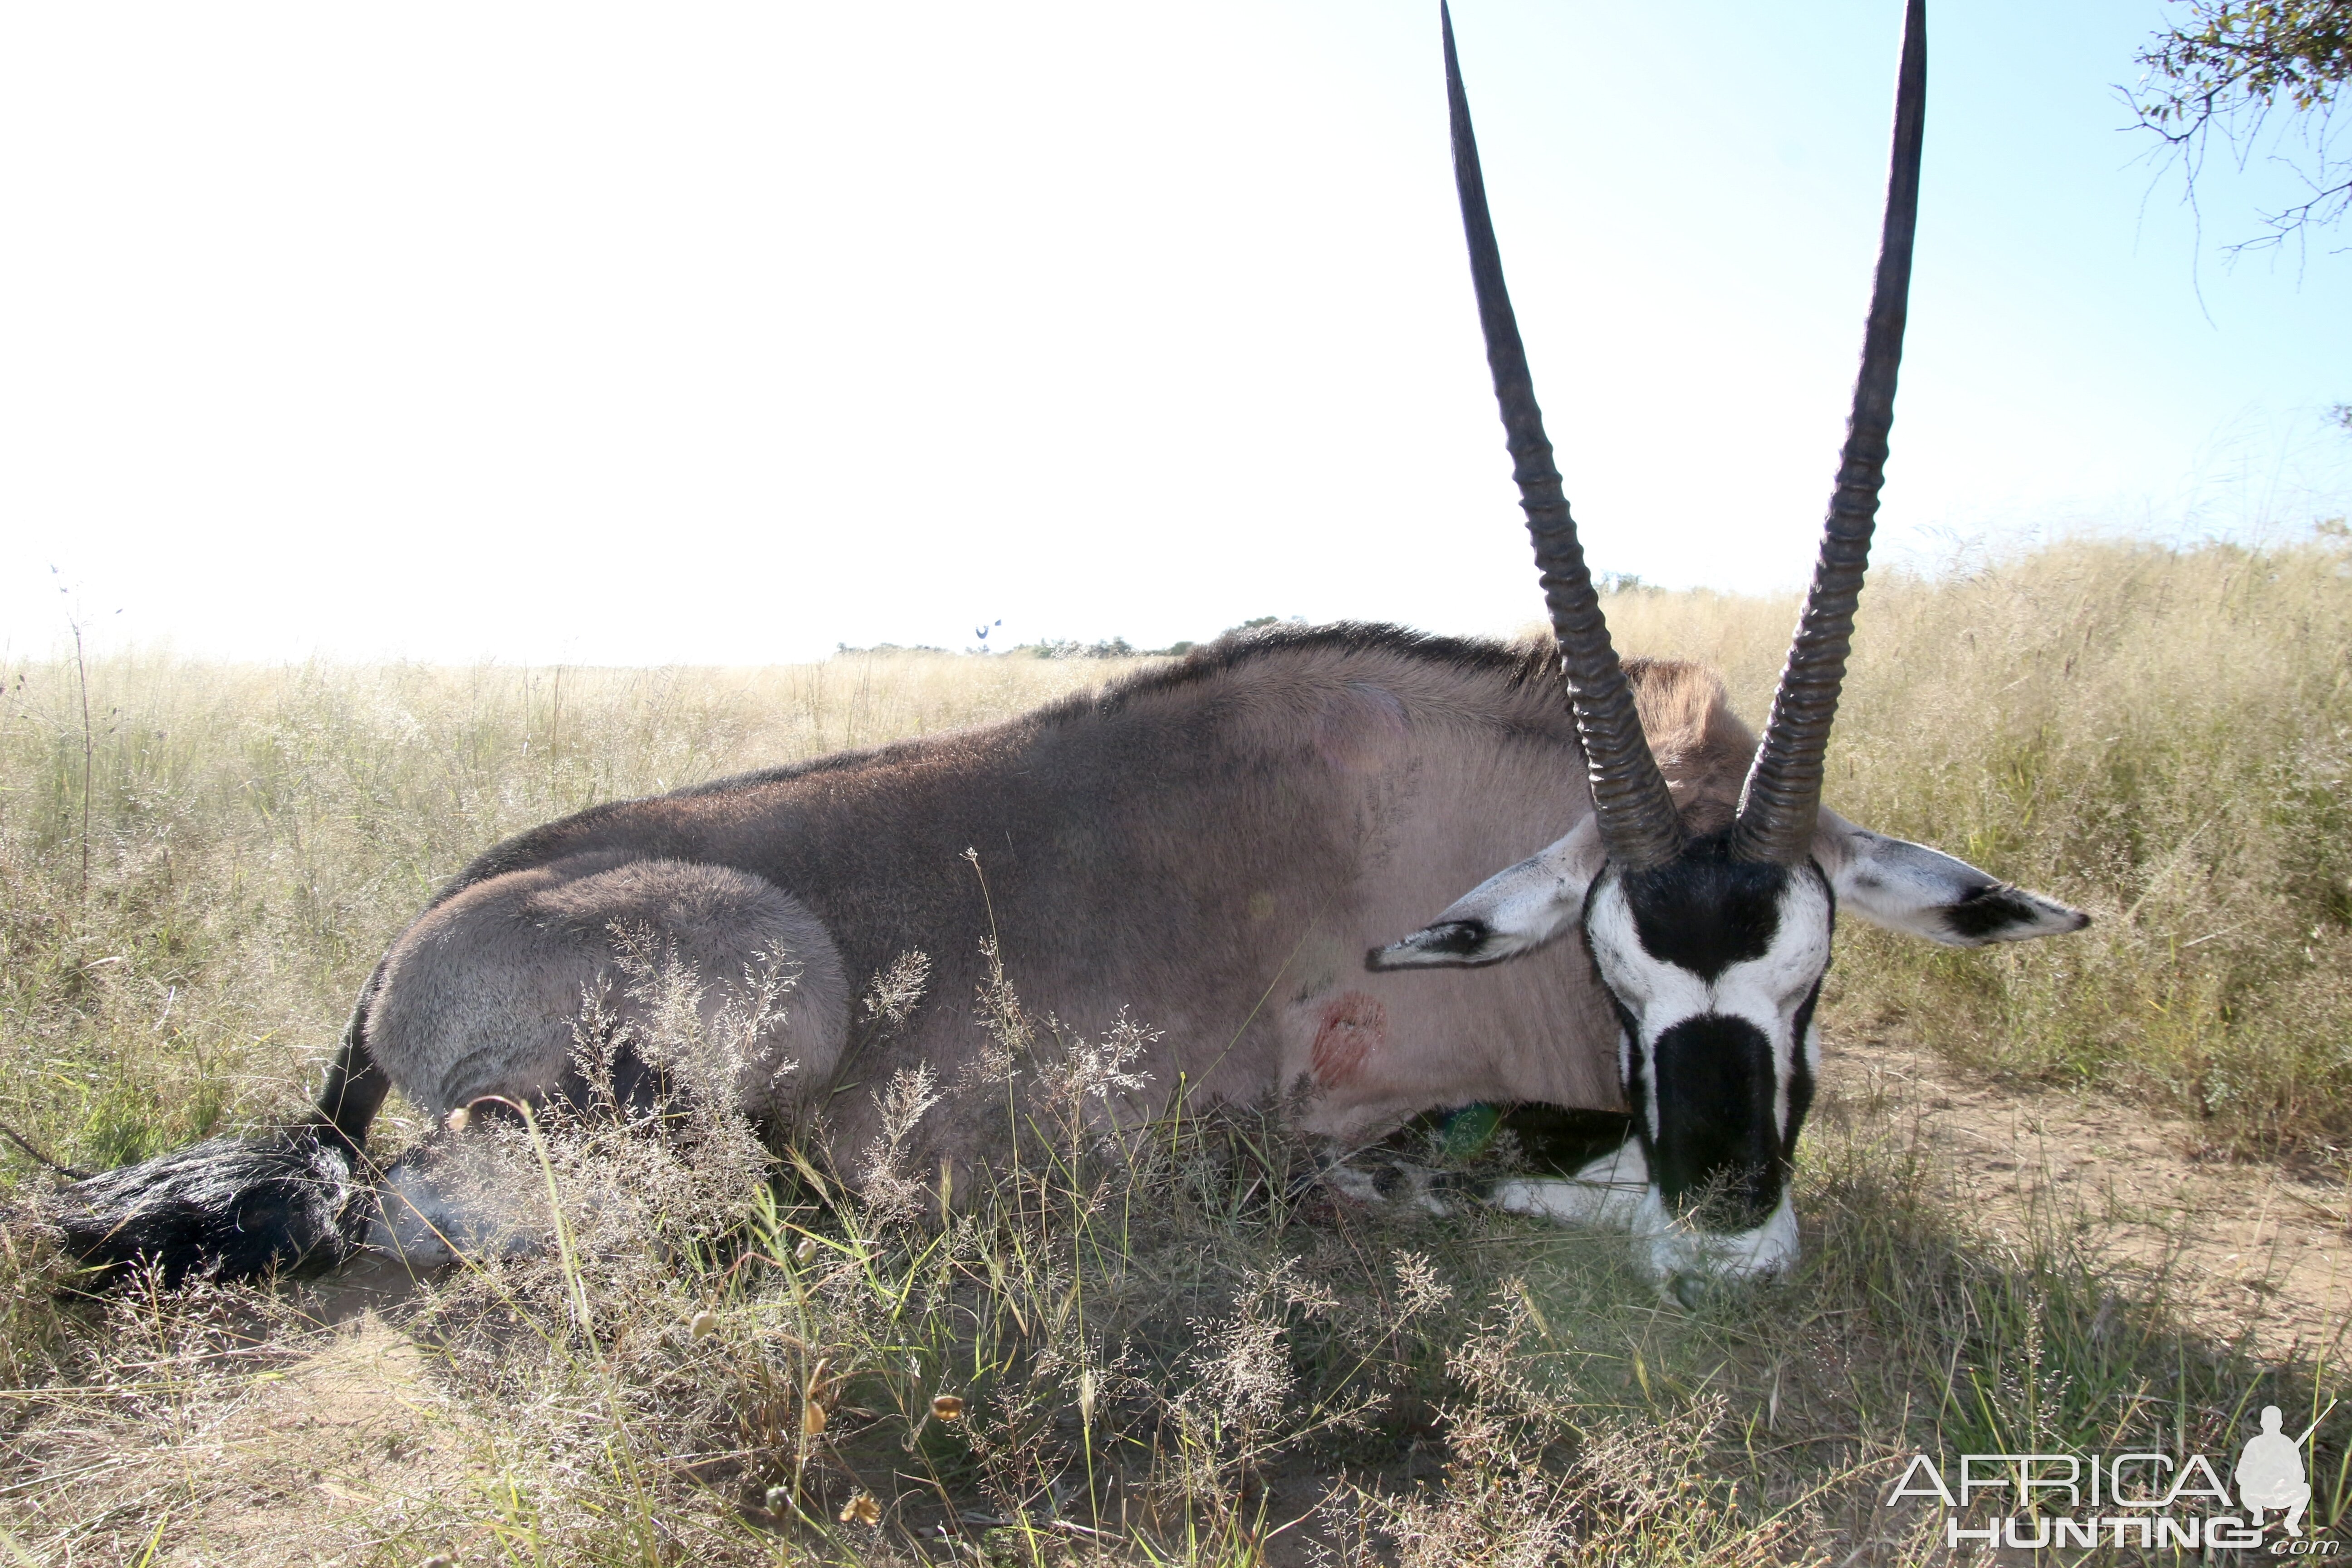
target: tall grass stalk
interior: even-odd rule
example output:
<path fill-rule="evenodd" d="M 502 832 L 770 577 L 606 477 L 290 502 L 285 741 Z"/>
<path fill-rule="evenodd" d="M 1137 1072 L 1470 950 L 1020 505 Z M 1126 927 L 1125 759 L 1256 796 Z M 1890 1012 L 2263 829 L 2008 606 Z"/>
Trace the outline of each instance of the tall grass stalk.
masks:
<path fill-rule="evenodd" d="M 89 692 L 89 674 L 82 626 L 78 616 L 70 620 L 79 699 L 82 748 L 80 830 L 79 835 L 79 899 L 86 904 L 89 893 L 90 847 L 90 814 L 94 746 Z"/>

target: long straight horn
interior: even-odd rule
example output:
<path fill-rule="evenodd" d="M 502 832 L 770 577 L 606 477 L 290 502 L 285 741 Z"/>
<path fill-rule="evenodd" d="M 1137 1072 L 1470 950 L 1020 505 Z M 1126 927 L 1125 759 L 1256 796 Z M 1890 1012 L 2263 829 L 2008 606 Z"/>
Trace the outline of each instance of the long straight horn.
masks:
<path fill-rule="evenodd" d="M 1441 12 L 1455 176 L 1490 368 L 1579 734 L 1585 752 L 1600 836 L 1609 857 L 1628 868 L 1640 869 L 1673 858 L 1685 841 L 1678 814 L 1643 734 L 1632 693 L 1612 645 L 1542 421 L 1499 261 L 1448 11 L 1441 0 Z"/>
<path fill-rule="evenodd" d="M 1898 83 L 1891 166 L 1879 263 L 1846 442 L 1814 575 L 1741 803 L 1731 850 L 1736 858 L 1792 866 L 1807 858 L 1816 829 L 1827 743 L 1838 704 L 1883 482 L 1905 326 L 1917 205 L 1927 75 L 1925 0 L 1909 0 Z"/>

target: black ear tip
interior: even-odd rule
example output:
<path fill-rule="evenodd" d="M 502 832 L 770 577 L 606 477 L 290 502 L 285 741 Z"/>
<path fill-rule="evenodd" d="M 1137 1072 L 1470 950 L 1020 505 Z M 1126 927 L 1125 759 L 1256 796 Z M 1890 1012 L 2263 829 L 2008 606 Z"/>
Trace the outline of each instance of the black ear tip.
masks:
<path fill-rule="evenodd" d="M 1998 942 L 2024 940 L 2080 931 L 2090 925 L 2092 917 L 2086 912 L 2005 883 L 1991 883 L 1971 890 L 1942 910 L 1944 926 L 1961 945 L 1975 946 Z"/>
<path fill-rule="evenodd" d="M 1416 932 L 1391 943 L 1368 950 L 1365 961 L 1366 970 L 1374 973 L 1383 973 L 1426 965 L 1430 961 L 1424 932 Z"/>
<path fill-rule="evenodd" d="M 1387 946 L 1368 952 L 1366 968 L 1376 973 L 1412 967 L 1474 964 L 1486 961 L 1479 955 L 1492 933 L 1483 921 L 1446 921 L 1417 931 Z"/>

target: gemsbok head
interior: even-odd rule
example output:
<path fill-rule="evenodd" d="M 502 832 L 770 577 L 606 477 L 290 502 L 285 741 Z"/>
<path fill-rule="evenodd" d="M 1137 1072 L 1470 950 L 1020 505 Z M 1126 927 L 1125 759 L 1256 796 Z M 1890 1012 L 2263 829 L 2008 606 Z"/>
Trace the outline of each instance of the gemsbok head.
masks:
<path fill-rule="evenodd" d="M 1543 426 L 1499 261 L 1450 22 L 1442 13 L 1455 174 L 1487 354 L 1590 781 L 1595 814 L 1549 848 L 1481 883 L 1424 928 L 1370 955 L 1374 969 L 1496 964 L 1578 931 L 1620 1017 L 1619 1070 L 1645 1173 L 1618 1167 L 1645 1187 L 1630 1219 L 1655 1277 L 1684 1294 L 1708 1279 L 1769 1276 L 1785 1268 L 1797 1251 L 1787 1180 L 1819 1068 L 1816 1008 L 1839 909 L 1942 944 L 1974 945 L 2081 930 L 2087 915 L 2005 884 L 1947 855 L 1856 828 L 1821 807 L 1825 752 L 1836 710 L 1883 481 L 1904 331 L 1917 199 L 1926 86 L 1925 0 L 1909 0 L 1902 54 L 1882 245 L 1849 427 L 1816 569 L 1734 820 L 1717 831 L 1689 832 L 1648 745 L 1608 632 Z"/>

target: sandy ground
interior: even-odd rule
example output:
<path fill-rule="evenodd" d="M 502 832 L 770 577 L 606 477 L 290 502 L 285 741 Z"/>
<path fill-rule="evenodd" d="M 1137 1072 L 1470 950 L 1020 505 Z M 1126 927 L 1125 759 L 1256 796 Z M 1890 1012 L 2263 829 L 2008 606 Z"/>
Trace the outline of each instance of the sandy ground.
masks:
<path fill-rule="evenodd" d="M 115 1411 L 99 1432 L 79 1432 L 70 1416 L 41 1435 L 50 1463 L 37 1463 L 32 1490 L 11 1500 L 12 1529 L 43 1543 L 42 1562 L 62 1564 L 135 1563 L 161 1568 L 312 1568 L 383 1561 L 379 1547 L 402 1535 L 412 1519 L 435 1517 L 454 1492 L 462 1495 L 466 1466 L 451 1402 L 425 1374 L 425 1357 L 410 1339 L 370 1311 L 345 1321 L 322 1348 L 260 1373 L 208 1377 L 152 1406 L 145 1422 L 125 1427 Z M 62 1536 L 44 1526 L 71 1523 Z"/>
<path fill-rule="evenodd" d="M 166 1561 L 211 1563 L 339 1563 L 363 1560 L 373 1542 L 394 1536 L 413 1510 L 429 1510 L 463 1471 L 446 1399 L 425 1379 L 421 1353 L 406 1337 L 371 1314 L 353 1321 L 332 1345 L 264 1388 L 224 1425 L 209 1452 L 193 1458 L 237 1467 L 236 1486 L 205 1508 L 202 1527 Z"/>
<path fill-rule="evenodd" d="M 2206 1142 L 2193 1123 L 2164 1118 L 2114 1096 L 2025 1093 L 1978 1081 L 1937 1058 L 1895 1045 L 1876 1044 L 1838 1049 L 1825 1063 L 1825 1085 L 1864 1118 L 1880 1118 L 1928 1142 L 1958 1196 L 1996 1234 L 2019 1234 L 2035 1223 L 2058 1223 L 2077 1230 L 2122 1283 L 2147 1289 L 2158 1282 L 2200 1331 L 2225 1343 L 2245 1334 L 2264 1358 L 2336 1350 L 2352 1320 L 2352 1190 L 2275 1165 L 2200 1158 Z"/>

